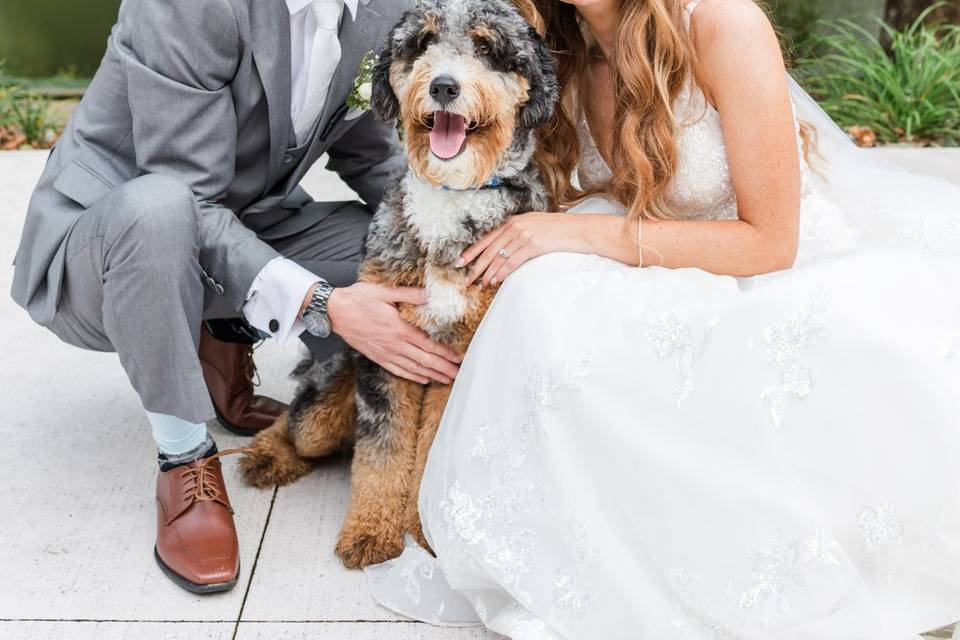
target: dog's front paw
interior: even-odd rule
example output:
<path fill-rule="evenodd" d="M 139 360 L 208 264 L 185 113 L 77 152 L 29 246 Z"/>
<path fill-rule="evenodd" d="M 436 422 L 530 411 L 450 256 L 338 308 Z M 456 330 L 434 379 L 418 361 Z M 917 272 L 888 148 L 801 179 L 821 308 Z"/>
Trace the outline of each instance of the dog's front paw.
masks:
<path fill-rule="evenodd" d="M 335 551 L 346 567 L 352 569 L 361 568 L 383 562 L 397 557 L 402 553 L 404 545 L 402 535 L 396 531 L 386 530 L 381 523 L 379 530 L 375 524 L 353 525 L 347 524 L 342 531 Z"/>
<path fill-rule="evenodd" d="M 312 469 L 312 464 L 297 453 L 285 432 L 271 429 L 257 436 L 244 456 L 238 463 L 245 480 L 252 485 L 262 489 L 290 484 L 309 474 Z"/>

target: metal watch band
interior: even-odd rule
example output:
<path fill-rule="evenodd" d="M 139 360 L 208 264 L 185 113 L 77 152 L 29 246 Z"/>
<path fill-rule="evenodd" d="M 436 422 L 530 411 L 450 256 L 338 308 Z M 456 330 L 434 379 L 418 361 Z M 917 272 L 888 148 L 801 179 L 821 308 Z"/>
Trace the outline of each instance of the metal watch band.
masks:
<path fill-rule="evenodd" d="M 328 314 L 327 307 L 329 298 L 334 288 L 334 287 L 324 280 L 319 280 L 315 286 L 311 300 L 306 310 L 305 314 L 310 313 L 318 313 L 326 317 Z"/>

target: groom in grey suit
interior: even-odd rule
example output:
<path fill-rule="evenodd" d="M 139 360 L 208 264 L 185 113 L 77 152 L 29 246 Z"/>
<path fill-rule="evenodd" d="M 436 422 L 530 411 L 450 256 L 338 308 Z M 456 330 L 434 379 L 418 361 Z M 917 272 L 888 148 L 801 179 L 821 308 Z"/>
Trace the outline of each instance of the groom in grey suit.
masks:
<path fill-rule="evenodd" d="M 12 297 L 38 322 L 72 345 L 117 354 L 146 411 L 159 449 L 156 562 L 174 582 L 197 593 L 226 590 L 237 582 L 238 562 L 236 533 L 216 448 L 204 425 L 236 404 L 230 393 L 248 393 L 237 415 L 251 419 L 249 433 L 269 423 L 283 407 L 248 395 L 252 367 L 236 353 L 252 351 L 241 336 L 272 337 L 284 342 L 301 334 L 310 313 L 321 337 L 324 324 L 372 360 L 410 379 L 449 381 L 456 373 L 456 357 L 399 319 L 396 302 L 424 303 L 424 292 L 354 284 L 371 210 L 378 206 L 387 178 L 402 164 L 394 124 L 374 122 L 368 113 L 346 107 L 365 53 L 379 49 L 388 31 L 413 0 L 124 0 L 100 67 L 74 117 L 54 149 L 32 199 L 16 260 Z M 364 202 L 315 202 L 297 185 L 321 155 Z M 319 358 L 334 349 L 330 340 L 315 339 L 309 344 Z M 224 335 L 215 335 L 205 320 L 219 320 Z M 238 388 L 231 368 L 245 371 Z"/>

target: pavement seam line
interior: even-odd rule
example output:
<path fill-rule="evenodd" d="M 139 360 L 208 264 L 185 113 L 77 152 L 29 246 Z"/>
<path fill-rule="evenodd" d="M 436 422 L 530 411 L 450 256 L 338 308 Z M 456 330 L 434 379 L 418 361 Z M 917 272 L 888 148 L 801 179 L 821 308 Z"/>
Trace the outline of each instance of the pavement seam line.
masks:
<path fill-rule="evenodd" d="M 249 577 L 235 624 L 231 640 L 236 640 L 246 603 L 255 575 L 263 545 L 279 490 L 279 486 L 275 486 L 273 492 L 267 514 L 265 520 Z"/>

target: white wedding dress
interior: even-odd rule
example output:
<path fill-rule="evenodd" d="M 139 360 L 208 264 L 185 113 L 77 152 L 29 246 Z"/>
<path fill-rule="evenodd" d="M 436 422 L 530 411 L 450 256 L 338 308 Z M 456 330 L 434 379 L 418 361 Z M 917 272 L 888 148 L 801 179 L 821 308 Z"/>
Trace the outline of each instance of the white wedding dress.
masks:
<path fill-rule="evenodd" d="M 372 593 L 382 604 L 408 616 L 437 624 L 478 624 L 517 640 L 904 640 L 960 620 L 960 187 L 883 166 L 856 148 L 796 85 L 791 86 L 798 117 L 818 127 L 823 160 L 804 175 L 801 257 L 790 271 L 753 278 L 720 277 L 695 269 L 632 268 L 594 255 L 554 254 L 535 259 L 506 280 L 478 332 L 459 375 L 428 461 L 419 501 L 424 530 L 437 558 L 410 542 L 401 558 L 367 569 Z M 676 211 L 689 218 L 736 218 L 737 209 L 718 115 L 695 87 L 678 103 L 680 168 L 670 196 Z M 601 181 L 608 172 L 585 127 L 581 181 Z M 624 211 L 618 204 L 595 199 L 581 206 L 586 211 Z"/>

